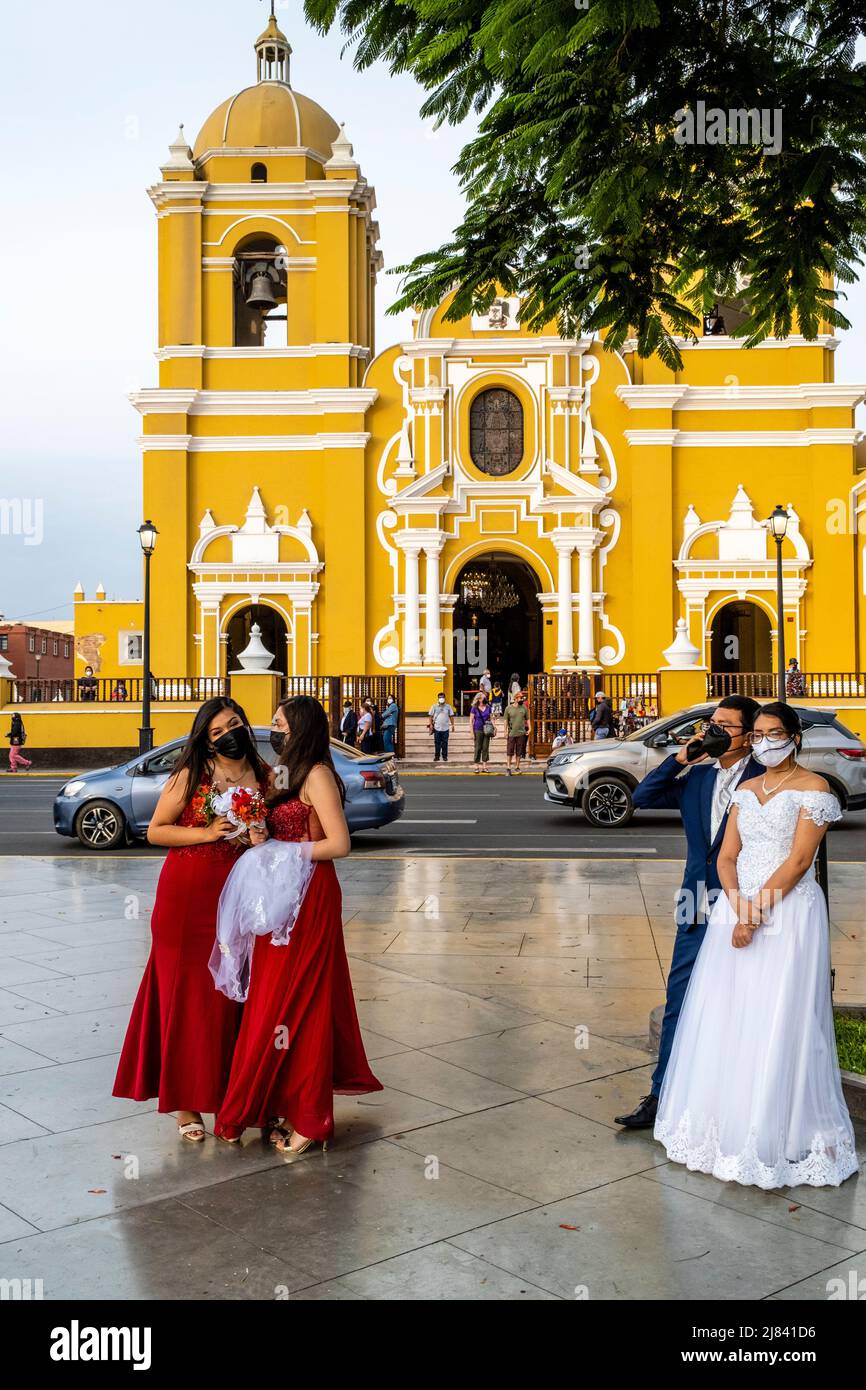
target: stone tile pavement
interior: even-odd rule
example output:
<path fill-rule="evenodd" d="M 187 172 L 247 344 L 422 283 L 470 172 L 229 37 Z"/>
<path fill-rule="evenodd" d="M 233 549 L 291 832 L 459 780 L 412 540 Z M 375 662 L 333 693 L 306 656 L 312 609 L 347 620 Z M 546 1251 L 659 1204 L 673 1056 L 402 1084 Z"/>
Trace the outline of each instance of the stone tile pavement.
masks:
<path fill-rule="evenodd" d="M 611 1117 L 646 1091 L 652 1063 L 645 1045 L 649 1010 L 661 1001 L 673 935 L 671 905 L 679 863 L 353 858 L 341 864 L 347 943 L 368 1052 L 385 1092 L 337 1101 L 337 1144 L 290 1167 L 251 1131 L 240 1147 L 179 1144 L 170 1118 L 110 1094 L 118 1052 L 146 954 L 159 860 L 131 856 L 3 859 L 0 874 L 0 1278 L 42 1278 L 45 1298 L 366 1299 L 825 1299 L 827 1279 L 854 1269 L 866 1277 L 866 1179 L 852 1179 L 840 1189 L 763 1192 L 724 1184 L 670 1165 L 649 1134 L 620 1134 Z M 862 924 L 866 866 L 833 864 L 832 934 L 838 1000 L 866 1000 L 866 936 Z"/>

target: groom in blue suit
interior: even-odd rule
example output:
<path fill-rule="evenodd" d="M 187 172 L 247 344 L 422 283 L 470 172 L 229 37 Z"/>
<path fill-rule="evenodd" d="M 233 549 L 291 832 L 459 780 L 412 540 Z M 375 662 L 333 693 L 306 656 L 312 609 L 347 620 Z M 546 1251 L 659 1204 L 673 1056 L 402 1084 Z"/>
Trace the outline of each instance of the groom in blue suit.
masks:
<path fill-rule="evenodd" d="M 687 745 L 664 760 L 644 778 L 632 795 L 635 807 L 647 809 L 679 809 L 687 841 L 687 862 L 677 904 L 677 932 L 668 979 L 666 1003 L 660 1038 L 658 1062 L 653 1075 L 651 1090 L 631 1113 L 615 1117 L 615 1122 L 629 1129 L 648 1128 L 654 1124 L 660 1091 L 686 989 L 706 931 L 708 915 L 721 888 L 716 865 L 725 831 L 730 798 L 737 785 L 766 771 L 751 755 L 749 737 L 761 706 L 748 696 L 732 695 L 721 700 L 710 721 L 725 730 L 731 740 L 727 751 L 714 761 L 705 756 L 688 764 Z"/>

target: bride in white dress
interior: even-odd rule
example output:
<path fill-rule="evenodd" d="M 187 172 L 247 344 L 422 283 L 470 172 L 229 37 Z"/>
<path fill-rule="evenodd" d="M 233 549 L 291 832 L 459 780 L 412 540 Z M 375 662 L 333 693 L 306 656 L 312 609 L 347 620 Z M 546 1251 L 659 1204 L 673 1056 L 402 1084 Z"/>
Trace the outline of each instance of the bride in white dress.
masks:
<path fill-rule="evenodd" d="M 785 704 L 770 704 L 757 716 L 752 753 L 767 769 L 763 777 L 741 784 L 731 797 L 731 809 L 718 865 L 723 892 L 716 901 L 686 994 L 661 1092 L 654 1133 L 673 1161 L 726 1180 L 768 1189 L 800 1185 L 838 1185 L 858 1169 L 852 1125 L 842 1094 L 831 1007 L 829 931 L 825 901 L 814 875 L 814 858 L 828 823 L 842 818 L 839 803 L 825 780 L 800 768 L 796 758 L 802 731 L 797 715 Z"/>

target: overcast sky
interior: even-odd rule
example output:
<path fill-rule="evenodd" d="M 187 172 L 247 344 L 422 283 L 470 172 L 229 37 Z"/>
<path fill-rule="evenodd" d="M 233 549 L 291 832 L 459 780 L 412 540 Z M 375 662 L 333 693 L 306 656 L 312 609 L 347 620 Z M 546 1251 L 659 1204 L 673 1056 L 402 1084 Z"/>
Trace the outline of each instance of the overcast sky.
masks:
<path fill-rule="evenodd" d="M 140 419 L 127 400 L 128 390 L 156 384 L 156 217 L 145 190 L 157 180 L 180 121 L 191 144 L 208 114 L 226 98 L 255 80 L 254 39 L 266 24 L 268 5 L 259 0 L 153 0 L 137 5 L 88 0 L 74 5 L 45 0 L 34 6 L 4 6 L 0 86 L 2 92 L 3 252 L 2 416 L 0 498 L 42 501 L 42 542 L 28 545 L 23 536 L 0 535 L 0 609 L 8 619 L 68 618 L 73 587 L 80 579 L 89 596 L 101 581 L 110 597 L 139 598 L 141 588 L 137 528 L 141 520 Z M 376 187 L 386 269 L 440 243 L 459 221 L 462 202 L 451 170 L 467 132 L 434 131 L 417 116 L 422 96 L 412 80 L 391 78 L 384 69 L 356 75 L 337 35 L 324 40 L 305 27 L 299 2 L 277 2 L 278 21 L 293 45 L 292 83 L 345 123 L 364 174 Z M 837 352 L 837 380 L 866 381 L 866 290 L 858 284 L 846 310 L 857 326 Z M 382 275 L 379 284 L 377 343 L 380 348 L 409 333 L 407 318 L 385 318 L 385 308 L 396 296 L 396 278 Z"/>

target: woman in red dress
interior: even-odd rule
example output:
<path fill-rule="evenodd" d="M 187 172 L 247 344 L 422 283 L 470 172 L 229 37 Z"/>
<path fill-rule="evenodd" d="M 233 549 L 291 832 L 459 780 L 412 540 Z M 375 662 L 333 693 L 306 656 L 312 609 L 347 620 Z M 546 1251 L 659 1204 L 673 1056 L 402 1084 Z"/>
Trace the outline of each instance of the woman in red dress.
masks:
<path fill-rule="evenodd" d="M 141 1101 L 159 1097 L 159 1112 L 176 1112 L 180 1136 L 192 1142 L 205 1141 L 202 1113 L 216 1113 L 222 1100 L 240 1021 L 241 1007 L 216 991 L 207 965 L 215 937 L 217 906 L 222 887 L 241 850 L 238 840 L 224 838 L 236 828 L 224 816 L 208 820 L 203 801 L 209 790 L 223 791 L 232 786 L 267 787 L 267 769 L 260 757 L 244 709 L 227 697 L 215 697 L 201 705 L 177 768 L 162 792 L 148 830 L 148 842 L 169 848 L 160 876 L 152 918 L 152 948 L 130 1020 L 112 1094 Z M 248 834 L 254 844 L 266 838 L 266 831 L 253 829 Z"/>
<path fill-rule="evenodd" d="M 279 756 L 268 795 L 270 835 L 286 841 L 310 841 L 314 871 L 287 946 L 273 945 L 268 937 L 256 937 L 249 991 L 226 1092 L 214 1132 L 234 1143 L 247 1126 L 272 1127 L 272 1116 L 285 1117 L 291 1128 L 271 1127 L 270 1137 L 279 1151 L 295 1158 L 319 1141 L 324 1149 L 333 1132 L 333 1093 L 361 1094 L 384 1089 L 370 1069 L 361 1039 L 343 937 L 341 892 L 333 861 L 350 853 L 350 838 L 343 811 L 344 789 L 332 762 L 327 718 L 321 703 L 307 695 L 281 702 L 274 716 L 271 741 Z"/>

